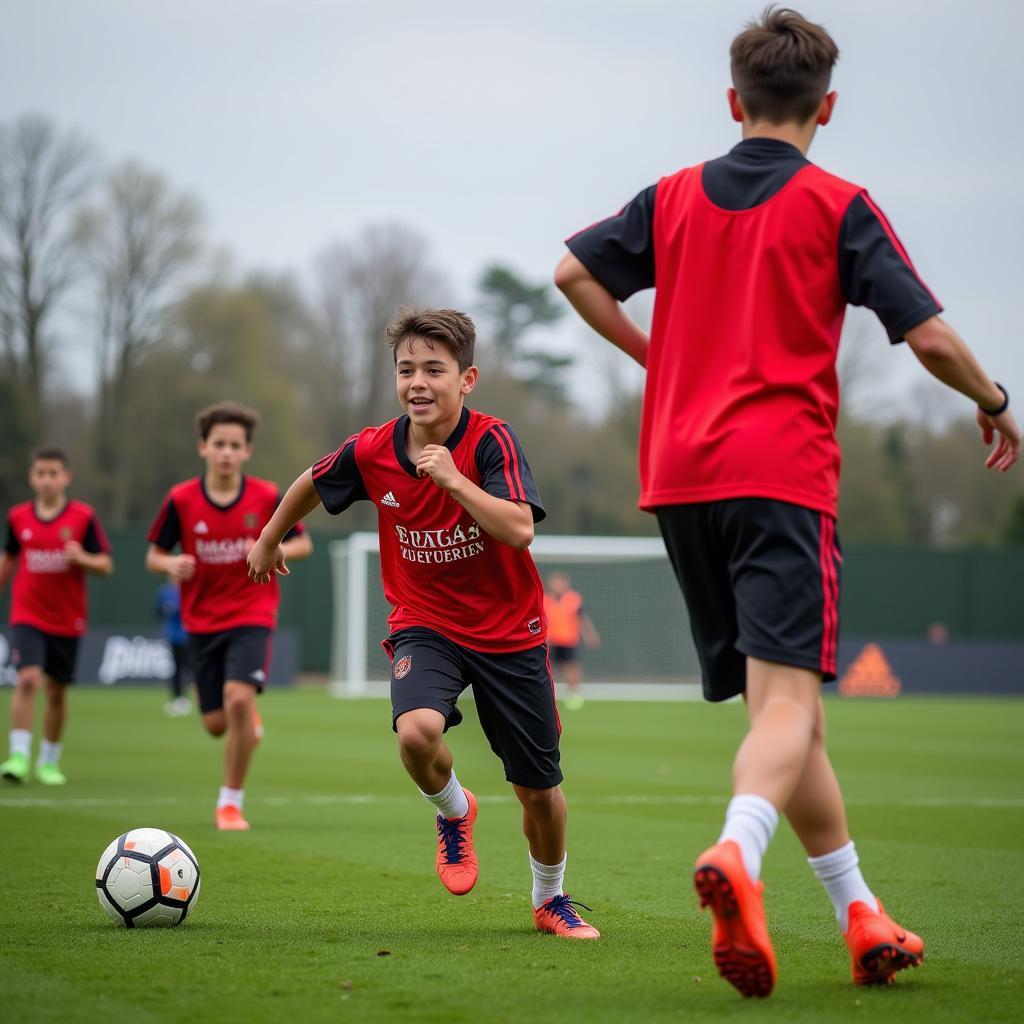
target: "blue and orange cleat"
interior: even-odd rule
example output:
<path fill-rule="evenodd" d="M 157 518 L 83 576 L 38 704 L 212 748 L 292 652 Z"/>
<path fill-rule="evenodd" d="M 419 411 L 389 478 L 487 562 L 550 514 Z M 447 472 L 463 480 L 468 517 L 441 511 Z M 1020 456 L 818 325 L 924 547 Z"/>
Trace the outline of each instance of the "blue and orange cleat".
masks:
<path fill-rule="evenodd" d="M 904 929 L 886 915 L 881 901 L 877 901 L 878 910 L 873 910 L 861 900 L 850 903 L 848 927 L 844 937 L 850 951 L 853 983 L 857 985 L 883 985 L 892 983 L 897 972 L 906 968 L 919 966 L 923 962 L 924 942 L 919 936 Z"/>
<path fill-rule="evenodd" d="M 776 978 L 776 960 L 769 936 L 762 898 L 763 884 L 751 880 L 744 866 L 739 846 L 732 840 L 725 840 L 709 848 L 696 860 L 694 882 L 702 907 L 710 907 L 714 918 L 712 942 L 714 960 L 720 975 L 746 997 L 766 997 L 772 992 Z"/>
<path fill-rule="evenodd" d="M 437 874 L 448 891 L 455 895 L 464 895 L 472 889 L 478 878 L 478 863 L 473 844 L 473 826 L 477 817 L 478 807 L 476 799 L 469 790 L 464 790 L 468 801 L 468 811 L 462 818 L 450 819 L 437 815 L 438 839 L 436 861 Z"/>
<path fill-rule="evenodd" d="M 586 905 L 572 901 L 567 893 L 554 897 L 533 911 L 535 928 L 540 931 L 572 939 L 600 939 L 600 932 L 583 920 L 574 908 L 578 906 L 590 910 Z"/>
<path fill-rule="evenodd" d="M 244 831 L 250 829 L 250 824 L 244 817 L 240 808 L 234 805 L 229 804 L 217 808 L 215 817 L 217 830 L 230 831 Z"/>

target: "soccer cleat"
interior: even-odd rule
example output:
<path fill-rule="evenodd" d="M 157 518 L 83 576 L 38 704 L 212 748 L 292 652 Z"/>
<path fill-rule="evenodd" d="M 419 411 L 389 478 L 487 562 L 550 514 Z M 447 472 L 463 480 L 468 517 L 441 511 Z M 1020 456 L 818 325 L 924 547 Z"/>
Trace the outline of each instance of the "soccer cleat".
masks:
<path fill-rule="evenodd" d="M 57 786 L 64 785 L 67 781 L 65 775 L 61 772 L 58 764 L 51 762 L 38 762 L 36 766 L 36 779 L 45 785 Z"/>
<path fill-rule="evenodd" d="M 572 939 L 600 939 L 600 932 L 583 920 L 574 908 L 578 906 L 590 910 L 586 905 L 572 901 L 567 893 L 554 897 L 533 911 L 535 927 L 538 931 Z"/>
<path fill-rule="evenodd" d="M 244 831 L 250 829 L 250 824 L 243 816 L 240 808 L 234 805 L 228 804 L 216 808 L 216 826 L 218 830 L 233 831 Z"/>
<path fill-rule="evenodd" d="M 252 709 L 252 719 L 255 739 L 255 743 L 258 745 L 264 736 L 265 731 L 262 719 L 254 703 Z"/>
<path fill-rule="evenodd" d="M 164 712 L 170 717 L 180 717 L 190 715 L 192 705 L 190 700 L 186 697 L 182 696 L 173 699 L 164 704 Z"/>
<path fill-rule="evenodd" d="M 0 774 L 5 779 L 12 782 L 23 782 L 27 778 L 29 770 L 29 759 L 23 754 L 19 753 L 15 753 L 10 756 L 8 760 L 0 764 Z"/>
<path fill-rule="evenodd" d="M 466 815 L 460 818 L 450 819 L 437 815 L 438 840 L 436 862 L 437 873 L 446 889 L 454 895 L 464 895 L 472 889 L 478 879 L 478 864 L 473 845 L 473 828 L 477 815 L 478 807 L 476 799 L 470 791 L 464 789 L 469 805 Z"/>
<path fill-rule="evenodd" d="M 739 846 L 732 840 L 725 840 L 709 848 L 697 859 L 693 881 L 703 907 L 710 907 L 714 918 L 712 944 L 714 960 L 720 975 L 746 997 L 766 997 L 772 992 L 776 977 L 776 960 L 769 936 L 762 898 L 763 884 L 751 880 L 744 866 Z"/>
<path fill-rule="evenodd" d="M 849 923 L 844 938 L 851 954 L 852 979 L 855 985 L 881 985 L 893 983 L 896 972 L 906 968 L 919 966 L 923 962 L 924 942 L 920 937 L 904 929 L 886 915 L 880 900 L 875 911 L 862 901 L 854 901 L 848 908 Z"/>

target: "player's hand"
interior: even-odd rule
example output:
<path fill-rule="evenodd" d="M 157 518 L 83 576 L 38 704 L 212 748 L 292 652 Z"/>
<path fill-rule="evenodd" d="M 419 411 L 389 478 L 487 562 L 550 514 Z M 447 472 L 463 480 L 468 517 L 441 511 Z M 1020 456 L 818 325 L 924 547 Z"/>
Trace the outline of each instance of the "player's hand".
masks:
<path fill-rule="evenodd" d="M 82 566 L 86 554 L 81 544 L 77 541 L 67 541 L 64 547 L 64 555 L 69 564 L 75 566 Z"/>
<path fill-rule="evenodd" d="M 417 460 L 416 469 L 419 476 L 429 476 L 435 484 L 444 489 L 450 490 L 465 478 L 457 469 L 448 448 L 442 445 L 431 444 L 424 447 Z"/>
<path fill-rule="evenodd" d="M 196 566 L 196 559 L 194 555 L 188 554 L 182 554 L 172 557 L 167 569 L 167 575 L 173 580 L 179 583 L 185 581 L 192 579 L 195 574 Z"/>
<path fill-rule="evenodd" d="M 998 441 L 995 448 L 989 455 L 985 463 L 986 467 L 1005 472 L 1019 459 L 1021 451 L 1021 432 L 1011 412 L 1007 410 L 997 416 L 990 416 L 978 408 L 976 418 L 981 431 L 984 444 L 989 447 L 998 435 Z"/>
<path fill-rule="evenodd" d="M 279 545 L 275 546 L 268 545 L 261 540 L 255 541 L 246 558 L 249 578 L 255 583 L 268 583 L 275 574 L 286 576 L 291 572 L 287 567 L 283 547 Z"/>

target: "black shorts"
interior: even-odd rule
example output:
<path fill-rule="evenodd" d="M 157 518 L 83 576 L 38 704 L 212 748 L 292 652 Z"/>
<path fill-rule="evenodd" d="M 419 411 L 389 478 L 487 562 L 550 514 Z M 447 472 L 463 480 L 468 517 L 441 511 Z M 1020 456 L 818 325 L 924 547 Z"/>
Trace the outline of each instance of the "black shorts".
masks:
<path fill-rule="evenodd" d="M 479 720 L 492 750 L 503 763 L 507 782 L 529 788 L 551 788 L 561 783 L 559 740 L 561 729 L 545 645 L 508 653 L 481 653 L 455 643 L 427 628 L 404 628 L 383 642 L 392 660 L 391 690 L 393 727 L 402 713 L 421 708 L 432 708 L 446 717 L 445 730 L 462 722 L 462 715 L 455 703 L 467 686 L 472 686 Z"/>
<path fill-rule="evenodd" d="M 577 645 L 569 646 L 563 645 L 549 644 L 549 650 L 551 661 L 557 664 L 562 664 L 568 662 L 574 662 L 579 660 L 579 648 Z"/>
<path fill-rule="evenodd" d="M 65 636 L 50 634 L 30 625 L 20 624 L 12 627 L 11 663 L 19 670 L 26 667 L 40 667 L 44 673 L 56 682 L 65 685 L 73 684 L 80 637 L 74 636 Z"/>
<path fill-rule="evenodd" d="M 226 681 L 241 681 L 251 685 L 262 693 L 270 660 L 270 629 L 265 627 L 242 626 L 210 634 L 189 634 L 188 638 L 194 682 L 198 691 L 200 710 L 204 713 L 221 709 L 223 705 L 223 688 Z"/>
<path fill-rule="evenodd" d="M 744 498 L 657 508 L 658 523 L 690 614 L 691 627 L 702 670 L 704 698 L 716 702 L 746 692 L 746 656 L 820 672 L 825 682 L 835 680 L 842 557 L 834 518 L 798 505 L 770 499 Z"/>

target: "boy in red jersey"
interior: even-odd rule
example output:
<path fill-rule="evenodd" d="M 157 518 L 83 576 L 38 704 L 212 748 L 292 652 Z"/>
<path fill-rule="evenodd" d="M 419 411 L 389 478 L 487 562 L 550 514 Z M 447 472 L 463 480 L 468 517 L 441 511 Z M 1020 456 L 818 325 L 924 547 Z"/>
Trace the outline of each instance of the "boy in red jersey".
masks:
<path fill-rule="evenodd" d="M 927 371 L 978 404 L 977 418 L 985 445 L 999 438 L 985 465 L 1005 472 L 1019 458 L 1021 438 L 1004 390 L 986 375 L 954 331 L 939 318 L 940 304 L 920 279 L 889 223 L 866 191 L 816 167 L 805 158 L 817 126 L 829 123 L 837 95 L 827 90 L 838 50 L 826 31 L 790 10 L 770 8 L 732 42 L 731 116 L 743 125 L 743 141 L 724 157 L 670 175 L 639 194 L 616 215 L 570 238 L 555 281 L 588 324 L 647 368 L 639 454 L 642 508 L 655 512 L 688 607 L 709 701 L 745 694 L 750 726 L 734 762 L 733 793 L 721 838 L 697 859 L 694 885 L 714 916 L 713 952 L 720 973 L 746 996 L 768 996 L 775 982 L 775 962 L 761 902 L 760 864 L 781 812 L 788 816 L 831 900 L 851 955 L 854 983 L 880 985 L 923 958 L 923 941 L 891 921 L 860 873 L 840 790 L 825 748 L 821 683 L 834 679 L 841 558 L 835 526 L 838 475 L 836 354 L 846 303 L 867 306 L 879 316 L 893 343 L 905 340 Z M 626 316 L 619 303 L 637 290 L 657 288 L 651 338 Z"/>
<path fill-rule="evenodd" d="M 248 830 L 249 824 L 243 815 L 244 780 L 262 728 L 255 706 L 255 695 L 262 691 L 268 665 L 271 634 L 277 623 L 279 593 L 276 581 L 268 588 L 253 588 L 247 578 L 244 558 L 281 499 L 275 484 L 242 473 L 252 453 L 251 440 L 259 418 L 255 411 L 226 401 L 203 409 L 197 416 L 199 456 L 207 463 L 204 475 L 172 486 L 150 531 L 146 567 L 180 583 L 182 621 L 189 638 L 192 667 L 204 727 L 213 736 L 227 735 L 225 750 L 225 780 L 218 797 L 215 819 L 220 830 Z M 283 542 L 289 559 L 307 558 L 313 548 L 309 537 L 299 525 Z M 181 554 L 171 554 L 180 545 Z"/>
<path fill-rule="evenodd" d="M 281 538 L 320 503 L 334 515 L 361 499 L 377 504 L 384 594 L 393 608 L 386 648 L 392 660 L 392 721 L 404 767 L 437 812 L 437 871 L 445 887 L 456 896 L 467 893 L 478 880 L 478 864 L 472 843 L 477 801 L 458 781 L 444 733 L 463 719 L 456 700 L 472 684 L 480 723 L 521 804 L 533 878 L 534 927 L 567 938 L 596 939 L 600 933 L 582 920 L 562 887 L 566 861 L 566 803 L 560 787 L 559 724 L 547 656 L 542 585 L 528 549 L 544 510 L 519 441 L 505 422 L 464 407 L 479 375 L 473 361 L 475 331 L 471 318 L 455 310 L 401 310 L 387 332 L 395 357 L 398 399 L 406 414 L 382 426 L 363 429 L 296 479 L 248 557 L 251 578 L 263 583 L 285 568 Z"/>
<path fill-rule="evenodd" d="M 584 701 L 582 694 L 583 668 L 579 656 L 579 648 L 581 641 L 589 648 L 596 648 L 600 643 L 600 638 L 584 606 L 582 596 L 572 588 L 569 576 L 563 572 L 554 572 L 549 575 L 544 597 L 544 604 L 548 625 L 548 638 L 551 660 L 554 666 L 560 666 L 568 692 L 565 701 L 565 706 L 570 710 L 577 710 L 583 707 Z"/>
<path fill-rule="evenodd" d="M 10 620 L 13 631 L 12 660 L 19 670 L 11 701 L 10 754 L 0 768 L 0 775 L 12 782 L 22 782 L 28 775 L 35 696 L 45 683 L 47 701 L 40 754 L 35 772 L 40 783 L 61 786 L 67 781 L 59 766 L 63 732 L 67 715 L 67 687 L 72 684 L 79 640 L 86 630 L 87 613 L 86 572 L 109 577 L 114 570 L 109 545 L 95 512 L 86 504 L 66 497 L 73 476 L 64 451 L 49 446 L 34 453 L 28 479 L 35 499 L 10 508 L 7 519 L 7 538 L 0 566 L 0 591 L 14 574 Z"/>

